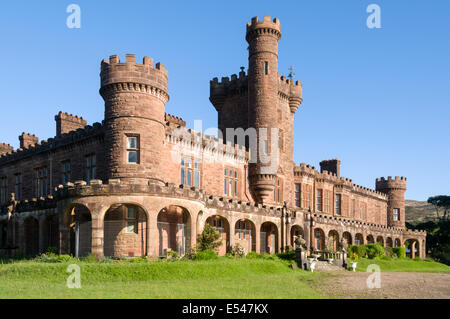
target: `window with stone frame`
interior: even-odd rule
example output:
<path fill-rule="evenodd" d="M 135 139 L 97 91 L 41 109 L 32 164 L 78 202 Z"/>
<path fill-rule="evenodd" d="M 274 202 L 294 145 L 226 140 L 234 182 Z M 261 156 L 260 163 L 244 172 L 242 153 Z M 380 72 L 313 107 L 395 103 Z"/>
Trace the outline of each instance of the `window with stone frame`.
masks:
<path fill-rule="evenodd" d="M 275 181 L 274 194 L 274 202 L 276 202 L 281 203 L 283 198 L 282 195 L 283 197 L 282 191 L 283 193 L 283 183 L 282 179 L 277 177 Z"/>
<path fill-rule="evenodd" d="M 6 203 L 8 199 L 7 194 L 7 184 L 8 186 L 7 177 L 5 176 L 0 178 L 0 204 L 4 204 Z"/>
<path fill-rule="evenodd" d="M 316 211 L 321 212 L 322 212 L 323 206 L 323 189 L 317 189 L 316 192 Z"/>
<path fill-rule="evenodd" d="M 297 183 L 295 185 L 295 195 L 294 199 L 295 205 L 296 207 L 300 207 L 301 203 L 300 195 L 301 191 L 301 184 Z"/>
<path fill-rule="evenodd" d="M 16 200 L 22 200 L 22 180 L 23 182 L 22 174 L 18 173 L 16 174 L 15 175 L 15 196 Z"/>
<path fill-rule="evenodd" d="M 239 185 L 239 175 L 237 170 L 233 168 L 224 168 L 224 195 L 230 197 L 238 197 Z"/>
<path fill-rule="evenodd" d="M 312 208 L 312 185 L 311 185 L 303 183 L 301 185 L 301 192 L 302 204 L 302 208 L 303 208 L 307 209 Z"/>
<path fill-rule="evenodd" d="M 35 178 L 34 182 L 35 196 L 37 198 L 44 197 L 48 195 L 48 171 L 47 167 L 43 167 L 35 169 Z"/>
<path fill-rule="evenodd" d="M 62 184 L 65 185 L 66 183 L 71 182 L 71 162 L 70 160 L 66 160 L 62 162 L 61 161 L 62 167 Z"/>
<path fill-rule="evenodd" d="M 341 215 L 342 213 L 342 195 L 340 194 L 336 194 L 335 197 L 335 214 L 337 215 Z"/>
<path fill-rule="evenodd" d="M 247 234 L 248 230 L 247 228 L 247 224 L 245 220 L 239 220 L 236 225 L 235 233 L 238 233 L 238 239 L 240 240 L 244 240 L 248 237 Z"/>
<path fill-rule="evenodd" d="M 180 164 L 181 166 L 180 174 L 181 184 L 195 187 L 200 188 L 200 160 L 190 156 L 182 156 Z"/>
<path fill-rule="evenodd" d="M 324 212 L 329 213 L 331 213 L 331 207 L 330 203 L 331 199 L 331 194 L 332 192 L 328 190 L 324 190 L 323 194 L 324 196 L 324 201 L 323 199 L 324 205 Z"/>
<path fill-rule="evenodd" d="M 135 207 L 129 206 L 131 207 L 126 206 L 126 232 L 129 233 L 137 233 L 137 211 Z"/>
<path fill-rule="evenodd" d="M 400 209 L 398 208 L 394 208 L 393 211 L 393 221 L 399 221 L 400 219 Z"/>
<path fill-rule="evenodd" d="M 94 154 L 90 154 L 85 157 L 86 178 L 86 182 L 89 183 L 92 179 L 96 179 L 96 173 L 97 169 L 96 162 L 96 155 Z"/>
<path fill-rule="evenodd" d="M 128 135 L 126 136 L 127 140 L 127 152 L 126 150 L 127 156 L 127 163 L 138 164 L 140 163 L 140 140 L 138 135 Z"/>

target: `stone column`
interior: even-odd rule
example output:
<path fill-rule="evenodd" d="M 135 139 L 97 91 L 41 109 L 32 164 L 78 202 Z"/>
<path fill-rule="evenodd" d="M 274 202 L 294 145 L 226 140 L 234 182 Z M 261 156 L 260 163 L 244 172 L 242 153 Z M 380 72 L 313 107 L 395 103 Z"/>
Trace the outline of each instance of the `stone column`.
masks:
<path fill-rule="evenodd" d="M 158 212 L 150 212 L 149 210 L 149 219 L 148 228 L 149 233 L 148 252 L 149 256 L 158 257 L 159 255 L 159 248 L 160 244 L 159 239 L 159 231 L 157 223 L 157 218 Z"/>
<path fill-rule="evenodd" d="M 291 244 L 291 230 L 292 226 L 289 222 L 288 224 L 287 222 L 286 227 L 285 248 L 286 251 L 291 249 L 292 248 L 293 248 Z"/>
<path fill-rule="evenodd" d="M 231 248 L 235 246 L 235 224 L 236 220 L 232 219 L 230 222 L 229 229 L 229 235 L 230 241 L 229 239 L 229 244 Z"/>
<path fill-rule="evenodd" d="M 45 243 L 48 239 L 47 235 L 45 231 L 46 225 L 46 215 L 41 215 L 38 217 L 39 227 L 39 253 L 44 253 L 46 244 Z"/>
<path fill-rule="evenodd" d="M 104 234 L 103 219 L 100 217 L 98 212 L 95 212 L 91 211 L 92 225 L 92 241 L 91 254 L 95 254 L 98 258 L 103 258 L 104 256 Z"/>
<path fill-rule="evenodd" d="M 257 253 L 261 253 L 260 230 L 260 225 L 256 224 L 255 225 L 255 237 L 256 235 L 255 241 L 256 245 L 255 249 Z"/>
<path fill-rule="evenodd" d="M 412 241 L 410 246 L 411 248 L 410 247 L 411 251 L 411 258 L 414 259 L 415 257 L 415 253 L 416 241 Z"/>

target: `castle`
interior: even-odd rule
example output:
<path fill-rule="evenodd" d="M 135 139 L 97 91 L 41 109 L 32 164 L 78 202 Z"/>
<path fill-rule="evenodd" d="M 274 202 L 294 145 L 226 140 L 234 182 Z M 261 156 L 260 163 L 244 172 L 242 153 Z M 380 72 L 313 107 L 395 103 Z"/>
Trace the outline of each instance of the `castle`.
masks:
<path fill-rule="evenodd" d="M 249 56 L 248 72 L 210 81 L 210 100 L 218 113 L 218 127 L 222 134 L 217 138 L 188 129 L 181 118 L 165 113 L 165 107 L 169 99 L 168 72 L 162 63 L 154 63 L 150 57 L 144 57 L 142 64 L 136 63 L 134 54 L 127 54 L 124 62 L 115 55 L 101 62 L 101 82 L 100 93 L 105 103 L 105 114 L 102 123 L 87 124 L 84 118 L 62 112 L 55 116 L 56 137 L 40 141 L 35 135 L 24 133 L 20 135 L 20 148 L 16 149 L 4 143 L 0 143 L 0 254 L 4 256 L 23 256 L 39 254 L 54 246 L 60 253 L 81 256 L 92 254 L 103 257 L 163 256 L 169 249 L 184 254 L 194 246 L 206 223 L 214 225 L 224 238 L 219 254 L 239 243 L 247 252 L 276 253 L 293 247 L 295 236 L 303 236 L 309 251 L 337 251 L 342 240 L 350 244 L 377 243 L 392 247 L 408 245 L 411 257 L 425 258 L 426 232 L 405 230 L 405 203 L 406 177 L 378 178 L 374 190 L 354 184 L 351 179 L 340 176 L 340 162 L 337 158 L 320 162 L 320 171 L 307 164 L 296 165 L 293 160 L 293 134 L 294 116 L 302 102 L 302 85 L 278 74 L 278 43 L 281 37 L 280 21 L 265 15 L 263 20 L 253 18 L 246 28 Z"/>

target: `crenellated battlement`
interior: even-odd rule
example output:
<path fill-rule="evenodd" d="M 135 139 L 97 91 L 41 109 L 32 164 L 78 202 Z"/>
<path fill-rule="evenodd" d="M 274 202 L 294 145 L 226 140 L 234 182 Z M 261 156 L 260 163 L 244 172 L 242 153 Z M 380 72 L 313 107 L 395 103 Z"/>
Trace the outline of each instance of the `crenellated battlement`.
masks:
<path fill-rule="evenodd" d="M 301 163 L 301 164 L 294 167 L 294 175 L 297 176 L 308 175 L 313 177 L 318 175 L 319 173 L 314 166 L 305 163 Z"/>
<path fill-rule="evenodd" d="M 20 148 L 16 150 L 12 150 L 6 154 L 0 154 L 0 165 L 9 162 L 21 160 L 21 159 L 32 156 L 36 154 L 46 152 L 63 146 L 68 145 L 90 138 L 94 136 L 103 134 L 103 126 L 99 123 L 94 123 L 92 126 L 88 125 L 83 129 L 79 129 L 63 134 L 54 138 L 50 138 L 29 146 L 28 148 Z"/>
<path fill-rule="evenodd" d="M 384 192 L 391 189 L 395 189 L 406 190 L 407 186 L 407 181 L 406 177 L 401 176 L 395 176 L 395 178 L 390 177 L 389 175 L 387 179 L 383 177 L 379 178 L 376 179 L 376 189 Z"/>
<path fill-rule="evenodd" d="M 235 74 L 231 75 L 231 77 L 222 77 L 221 82 L 217 77 L 213 78 L 210 82 L 210 101 L 215 107 L 218 112 L 221 109 L 226 97 L 247 92 L 248 88 L 248 77 L 243 69 L 239 74 L 239 76 Z"/>
<path fill-rule="evenodd" d="M 0 143 L 0 156 L 2 156 L 13 152 L 14 150 L 13 146 L 12 146 L 9 144 L 4 143 Z"/>
<path fill-rule="evenodd" d="M 71 114 L 65 112 L 59 111 L 59 113 L 55 116 L 55 120 L 59 119 L 64 120 L 65 120 L 77 123 L 81 125 L 86 125 L 86 120 L 83 119 L 83 117 Z"/>
<path fill-rule="evenodd" d="M 231 141 L 225 141 L 219 138 L 194 131 L 185 127 L 179 127 L 175 129 L 170 129 L 169 126 L 166 130 L 166 139 L 171 143 L 175 145 L 179 145 L 184 148 L 195 148 L 219 155 L 220 158 L 224 156 L 230 156 L 239 161 L 249 161 L 249 153 L 244 146 L 237 144 L 231 144 Z"/>
<path fill-rule="evenodd" d="M 288 100 L 290 108 L 292 113 L 295 113 L 302 102 L 303 101 L 302 96 L 302 83 L 299 81 L 294 81 L 291 79 L 287 79 L 285 76 L 281 76 L 278 72 L 278 94 L 283 98 Z"/>
<path fill-rule="evenodd" d="M 165 113 L 165 120 L 167 125 L 175 128 L 179 126 L 183 126 L 184 127 L 186 126 L 186 122 L 181 118 L 167 113 Z"/>
<path fill-rule="evenodd" d="M 135 54 L 127 54 L 125 62 L 120 62 L 120 58 L 116 55 L 111 55 L 109 61 L 104 59 L 101 63 L 101 71 L 100 75 L 101 79 L 101 86 L 100 93 L 104 95 L 106 88 L 113 84 L 121 84 L 114 86 L 116 90 L 124 89 L 125 90 L 133 90 L 145 93 L 154 93 L 167 95 L 168 100 L 168 72 L 162 63 L 159 62 L 153 65 L 153 59 L 145 56 L 142 64 L 136 64 Z"/>
<path fill-rule="evenodd" d="M 281 37 L 281 28 L 279 19 L 275 18 L 272 20 L 270 15 L 264 15 L 263 20 L 259 20 L 258 16 L 251 18 L 251 22 L 247 23 L 246 32 L 246 41 L 251 41 L 254 36 L 263 34 L 267 35 L 271 35 L 275 36 L 278 41 Z"/>

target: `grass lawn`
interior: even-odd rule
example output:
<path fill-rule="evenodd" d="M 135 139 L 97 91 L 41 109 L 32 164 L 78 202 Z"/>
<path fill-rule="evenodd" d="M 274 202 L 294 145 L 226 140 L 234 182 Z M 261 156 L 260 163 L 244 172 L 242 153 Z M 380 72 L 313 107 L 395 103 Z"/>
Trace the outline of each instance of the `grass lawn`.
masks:
<path fill-rule="evenodd" d="M 375 264 L 379 265 L 382 272 L 423 272 L 446 273 L 450 273 L 450 266 L 440 263 L 432 261 L 426 260 L 414 260 L 409 258 L 393 259 L 389 260 L 360 258 L 358 261 L 356 270 L 359 271 L 365 272 L 367 268 L 370 264 Z M 350 268 L 351 266 L 350 262 L 349 264 Z"/>
<path fill-rule="evenodd" d="M 70 263 L 47 263 L 31 261 L 24 261 L 0 265 L 0 298 L 158 298 L 283 298 L 325 298 L 314 287 L 318 280 L 327 275 L 322 273 L 312 273 L 300 270 L 291 270 L 286 263 L 276 260 L 262 260 L 248 259 L 232 260 L 224 258 L 212 261 L 188 261 L 132 263 L 128 262 L 120 263 L 92 263 L 80 261 L 75 262 L 81 267 L 81 289 L 70 289 L 66 287 L 66 281 L 69 275 L 66 271 L 67 267 Z"/>

